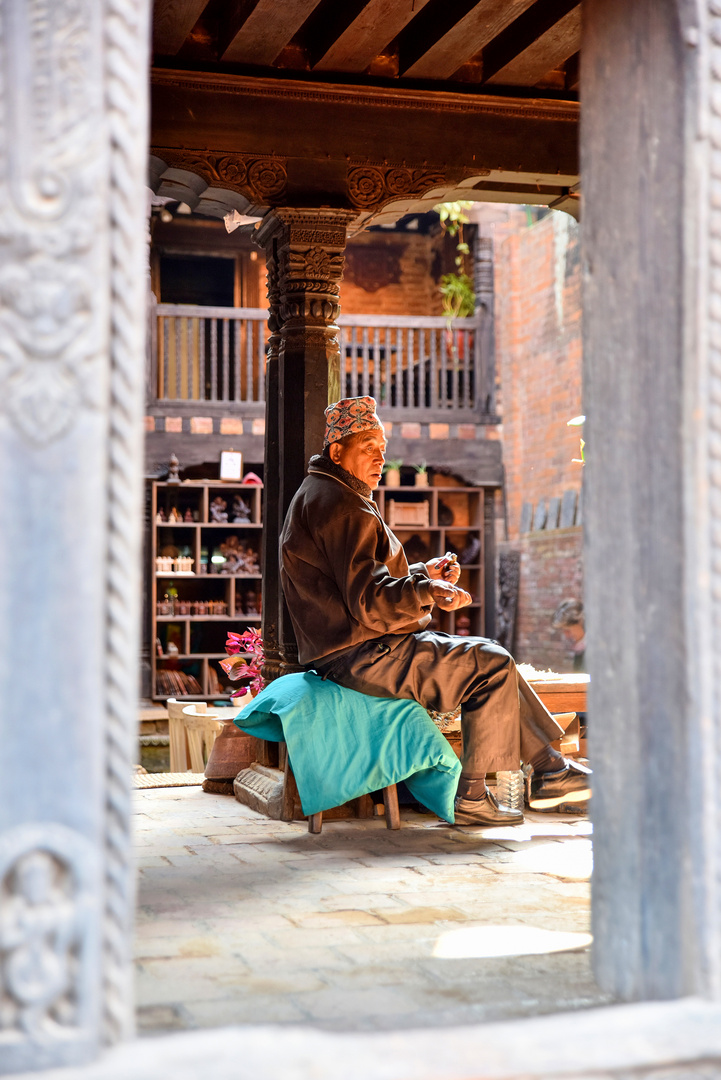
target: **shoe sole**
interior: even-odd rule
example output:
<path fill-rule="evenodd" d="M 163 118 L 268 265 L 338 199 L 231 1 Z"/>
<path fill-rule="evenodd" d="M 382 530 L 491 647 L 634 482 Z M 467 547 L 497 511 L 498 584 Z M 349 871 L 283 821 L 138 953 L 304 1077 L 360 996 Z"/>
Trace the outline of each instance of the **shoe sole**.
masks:
<path fill-rule="evenodd" d="M 487 828 L 502 826 L 515 826 L 523 824 L 524 820 L 523 815 L 519 818 L 514 817 L 510 820 L 481 821 L 461 814 L 456 816 L 453 824 L 464 826 L 471 826 Z"/>
<path fill-rule="evenodd" d="M 545 797 L 532 797 L 529 801 L 529 807 L 532 809 L 540 809 L 554 807 L 566 803 L 571 803 L 584 802 L 589 800 L 591 796 L 591 789 L 587 788 L 557 796 Z"/>

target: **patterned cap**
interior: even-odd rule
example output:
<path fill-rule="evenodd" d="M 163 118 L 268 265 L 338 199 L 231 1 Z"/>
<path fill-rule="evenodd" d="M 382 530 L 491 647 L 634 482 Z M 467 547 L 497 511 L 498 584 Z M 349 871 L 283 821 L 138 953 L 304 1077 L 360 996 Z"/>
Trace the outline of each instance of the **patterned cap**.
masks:
<path fill-rule="evenodd" d="M 383 426 L 376 412 L 376 400 L 371 397 L 356 397 L 341 400 L 328 406 L 325 411 L 326 420 L 325 441 L 325 446 L 339 441 L 348 435 L 374 429 L 383 431 Z"/>

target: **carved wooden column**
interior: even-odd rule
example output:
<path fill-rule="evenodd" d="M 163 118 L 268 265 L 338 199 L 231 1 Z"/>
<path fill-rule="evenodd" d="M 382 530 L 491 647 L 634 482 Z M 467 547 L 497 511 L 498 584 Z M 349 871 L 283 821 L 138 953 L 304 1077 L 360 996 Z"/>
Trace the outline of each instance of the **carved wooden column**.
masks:
<path fill-rule="evenodd" d="M 0 803 L 0 1073 L 68 1066 L 94 1058 L 103 1044 L 132 1033 L 132 929 L 134 898 L 130 837 L 130 784 L 137 725 L 145 317 L 148 0 L 53 0 L 0 0 L 0 158 L 0 514 L 0 743 L 5 764 Z M 29 693 L 37 703 L 30 731 L 27 722 Z"/>
<path fill-rule="evenodd" d="M 325 406 L 341 396 L 337 318 L 340 310 L 339 296 L 346 240 L 346 227 L 355 215 L 347 210 L 276 209 L 262 222 L 257 241 L 265 248 L 268 260 L 268 293 L 271 306 L 271 348 L 268 361 L 266 439 L 266 480 L 263 582 L 263 630 L 273 655 L 267 665 L 269 677 L 299 669 L 296 640 L 280 588 L 277 545 L 279 533 L 291 500 L 305 476 L 308 458 L 322 449 Z M 274 337 L 278 333 L 276 362 Z"/>
<path fill-rule="evenodd" d="M 280 587 L 278 567 L 279 508 L 277 479 L 279 472 L 278 355 L 280 343 L 280 313 L 278 279 L 277 239 L 273 237 L 266 245 L 267 296 L 269 305 L 268 323 L 270 331 L 266 364 L 266 413 L 264 470 L 262 563 L 263 569 L 262 598 L 262 633 L 265 657 L 262 674 L 268 682 L 279 676 L 281 661 L 278 618 Z"/>

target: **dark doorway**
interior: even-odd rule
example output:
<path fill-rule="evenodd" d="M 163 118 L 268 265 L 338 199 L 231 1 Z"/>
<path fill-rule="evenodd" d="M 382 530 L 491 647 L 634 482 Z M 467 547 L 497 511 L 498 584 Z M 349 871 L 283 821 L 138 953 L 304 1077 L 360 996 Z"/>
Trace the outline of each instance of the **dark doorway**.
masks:
<path fill-rule="evenodd" d="M 194 304 L 208 306 L 230 307 L 234 306 L 235 260 L 230 258 L 194 256 L 165 255 L 160 258 L 160 298 L 162 303 L 185 304 Z"/>

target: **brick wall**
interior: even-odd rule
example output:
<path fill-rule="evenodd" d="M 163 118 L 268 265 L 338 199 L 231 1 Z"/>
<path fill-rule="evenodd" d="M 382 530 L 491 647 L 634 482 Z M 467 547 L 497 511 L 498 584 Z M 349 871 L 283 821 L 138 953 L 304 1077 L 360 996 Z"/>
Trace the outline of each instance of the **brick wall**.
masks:
<path fill-rule="evenodd" d="M 442 315 L 441 298 L 438 289 L 438 278 L 446 268 L 441 269 L 441 260 L 446 255 L 443 235 L 427 235 L 409 232 L 399 233 L 366 232 L 358 235 L 348 244 L 343 281 L 341 287 L 341 309 L 344 314 L 419 315 Z"/>
<path fill-rule="evenodd" d="M 528 226 L 523 212 L 517 211 L 495 229 L 496 360 L 502 400 L 503 440 L 509 539 L 519 537 L 522 505 L 562 496 L 565 490 L 580 491 L 583 469 L 571 460 L 578 457 L 579 429 L 567 427 L 567 421 L 582 412 L 581 375 L 581 312 L 578 226 L 568 215 L 554 212 Z"/>
<path fill-rule="evenodd" d="M 538 668 L 567 672 L 573 670 L 573 654 L 569 649 L 561 630 L 552 628 L 550 624 L 554 612 L 563 600 L 583 597 L 582 529 L 578 526 L 567 529 L 530 533 L 519 539 L 499 545 L 502 551 L 512 548 L 521 552 L 520 585 L 516 622 L 515 646 L 514 653 L 518 662 L 531 663 Z"/>
<path fill-rule="evenodd" d="M 521 533 L 522 509 L 563 498 L 565 491 L 580 494 L 584 468 L 571 459 L 579 457 L 579 428 L 569 428 L 566 421 L 582 413 L 580 260 L 578 225 L 567 215 L 555 212 L 529 224 L 524 210 L 511 211 L 508 221 L 495 226 L 494 244 L 497 377 L 499 381 L 508 538 L 505 546 L 521 551 L 520 586 L 516 622 L 515 654 L 519 661 L 563 671 L 572 670 L 572 657 L 559 630 L 552 630 L 549 620 L 563 599 L 583 599 L 582 529 L 546 529 Z"/>

